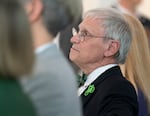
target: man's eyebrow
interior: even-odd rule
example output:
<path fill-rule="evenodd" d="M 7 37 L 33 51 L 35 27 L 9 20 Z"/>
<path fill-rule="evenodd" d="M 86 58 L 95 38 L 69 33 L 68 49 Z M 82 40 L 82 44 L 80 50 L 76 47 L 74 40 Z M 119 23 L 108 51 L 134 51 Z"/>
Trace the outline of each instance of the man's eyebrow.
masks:
<path fill-rule="evenodd" d="M 93 34 L 89 31 L 90 30 L 82 26 L 81 22 L 78 26 L 79 30 L 79 31 L 83 31 L 90 35 L 91 35 Z"/>

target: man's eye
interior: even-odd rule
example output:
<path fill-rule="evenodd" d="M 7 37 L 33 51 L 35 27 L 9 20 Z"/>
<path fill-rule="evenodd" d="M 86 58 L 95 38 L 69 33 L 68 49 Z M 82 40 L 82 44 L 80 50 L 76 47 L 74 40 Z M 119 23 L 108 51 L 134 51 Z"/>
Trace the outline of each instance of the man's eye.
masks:
<path fill-rule="evenodd" d="M 87 32 L 82 32 L 82 34 L 83 36 L 87 36 Z"/>

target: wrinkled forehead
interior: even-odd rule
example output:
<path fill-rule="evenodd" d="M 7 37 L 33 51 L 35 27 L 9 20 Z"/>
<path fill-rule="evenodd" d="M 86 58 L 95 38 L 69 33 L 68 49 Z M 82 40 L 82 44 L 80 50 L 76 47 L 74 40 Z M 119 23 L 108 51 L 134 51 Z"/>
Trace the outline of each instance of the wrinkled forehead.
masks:
<path fill-rule="evenodd" d="M 79 26 L 80 28 L 83 24 L 83 26 L 88 26 L 95 27 L 99 27 L 100 23 L 100 20 L 96 18 L 92 17 L 85 17 L 82 21 Z"/>
<path fill-rule="evenodd" d="M 84 30 L 92 34 L 101 34 L 99 33 L 104 31 L 104 29 L 102 25 L 102 21 L 100 19 L 93 17 L 85 17 L 81 23 L 79 24 L 79 28 L 80 30 Z"/>

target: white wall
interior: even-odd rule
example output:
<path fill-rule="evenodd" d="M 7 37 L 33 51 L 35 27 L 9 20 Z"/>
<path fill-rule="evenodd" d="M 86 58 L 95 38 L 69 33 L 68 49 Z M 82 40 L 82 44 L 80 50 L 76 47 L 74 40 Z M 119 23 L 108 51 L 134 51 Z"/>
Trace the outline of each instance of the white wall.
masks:
<path fill-rule="evenodd" d="M 91 9 L 98 8 L 100 8 L 109 6 L 119 3 L 117 1 L 119 0 L 82 0 L 83 4 L 83 12 L 85 12 Z"/>
<path fill-rule="evenodd" d="M 117 4 L 117 1 L 119 0 L 82 0 L 83 4 L 83 7 L 84 11 L 82 12 L 84 12 L 90 9 L 102 7 L 110 6 L 110 4 Z M 150 18 L 150 0 L 143 0 L 143 1 L 140 6 L 139 5 L 138 11 Z"/>
<path fill-rule="evenodd" d="M 138 11 L 150 18 L 150 0 L 143 0 L 143 1 L 140 6 L 139 5 Z"/>

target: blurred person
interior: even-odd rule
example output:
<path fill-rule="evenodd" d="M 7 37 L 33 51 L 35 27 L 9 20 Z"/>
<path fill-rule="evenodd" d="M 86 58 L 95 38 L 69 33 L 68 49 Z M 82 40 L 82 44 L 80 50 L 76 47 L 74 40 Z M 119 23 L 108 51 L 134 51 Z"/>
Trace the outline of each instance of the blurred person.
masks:
<path fill-rule="evenodd" d="M 142 23 L 143 21 L 144 25 L 145 28 L 145 24 L 149 24 L 147 23 L 144 23 L 145 21 L 147 22 L 149 19 L 145 16 L 137 11 L 138 6 L 145 0 L 119 0 L 119 3 L 117 8 L 122 11 L 122 12 L 127 13 L 134 16 L 140 20 L 141 20 Z M 147 34 L 147 25 L 145 29 L 146 31 Z"/>
<path fill-rule="evenodd" d="M 130 15 L 126 14 L 125 15 L 130 25 L 130 26 L 132 34 L 132 42 L 131 46 L 129 50 L 125 64 L 121 66 L 121 69 L 125 77 L 133 84 L 136 89 L 137 95 L 138 95 L 139 111 L 138 116 L 148 116 L 147 105 L 147 100 L 150 101 L 150 79 L 149 77 L 150 73 L 149 69 L 150 63 L 150 53 L 149 46 L 146 34 L 144 28 L 138 19 L 137 19 Z"/>
<path fill-rule="evenodd" d="M 139 16 L 141 17 L 138 17 L 140 21 L 143 25 L 147 35 L 149 44 L 150 46 L 150 19 L 147 17 L 143 15 Z"/>
<path fill-rule="evenodd" d="M 12 0 L 14 1 L 8 0 L 0 0 L 0 115 L 3 116 L 36 116 L 35 110 L 33 105 L 28 97 L 23 91 L 20 84 L 18 82 L 18 78 L 22 75 L 30 73 L 32 70 L 33 65 L 34 61 L 34 55 L 32 41 L 30 30 L 27 17 L 23 7 L 21 6 L 17 0 Z"/>
<path fill-rule="evenodd" d="M 76 20 L 71 24 L 69 25 L 59 33 L 58 42 L 58 46 L 62 51 L 64 55 L 70 63 L 71 64 L 73 68 L 75 73 L 78 74 L 79 70 L 79 69 L 75 64 L 74 66 L 74 62 L 73 64 L 69 59 L 69 52 L 72 45 L 71 41 L 70 43 L 70 39 L 72 36 L 72 28 L 74 27 L 78 29 L 78 26 L 82 20 L 82 10 L 79 12 L 81 13 L 77 20 Z"/>
<path fill-rule="evenodd" d="M 126 58 L 131 41 L 131 32 L 129 26 L 124 17 L 121 13 L 113 9 L 97 9 L 89 11 L 85 14 L 83 20 L 80 24 L 78 33 L 73 29 L 73 34 L 74 36 L 70 39 L 73 45 L 70 51 L 70 58 L 87 76 L 85 83 L 80 87 L 78 91 L 78 95 L 81 96 L 84 113 L 84 116 L 137 116 L 138 109 L 137 98 L 135 90 L 131 83 L 124 78 L 118 65 L 120 63 L 124 63 Z"/>
<path fill-rule="evenodd" d="M 24 0 L 20 0 L 26 10 L 31 26 L 31 27 L 36 55 L 36 62 L 33 73 L 34 74 L 28 75 L 32 78 L 28 79 L 20 80 L 26 92 L 31 98 L 35 106 L 37 112 L 39 116 L 81 116 L 80 101 L 77 95 L 77 87 L 74 73 L 67 61 L 61 52 L 53 41 L 55 36 L 68 25 L 72 23 L 78 16 L 78 10 L 80 10 L 77 5 L 80 5 L 80 0 Z"/>
<path fill-rule="evenodd" d="M 119 7 L 118 8 L 122 11 L 126 13 L 133 14 L 131 15 L 137 16 L 138 15 L 137 10 L 138 5 L 143 1 L 141 0 L 119 0 Z"/>

